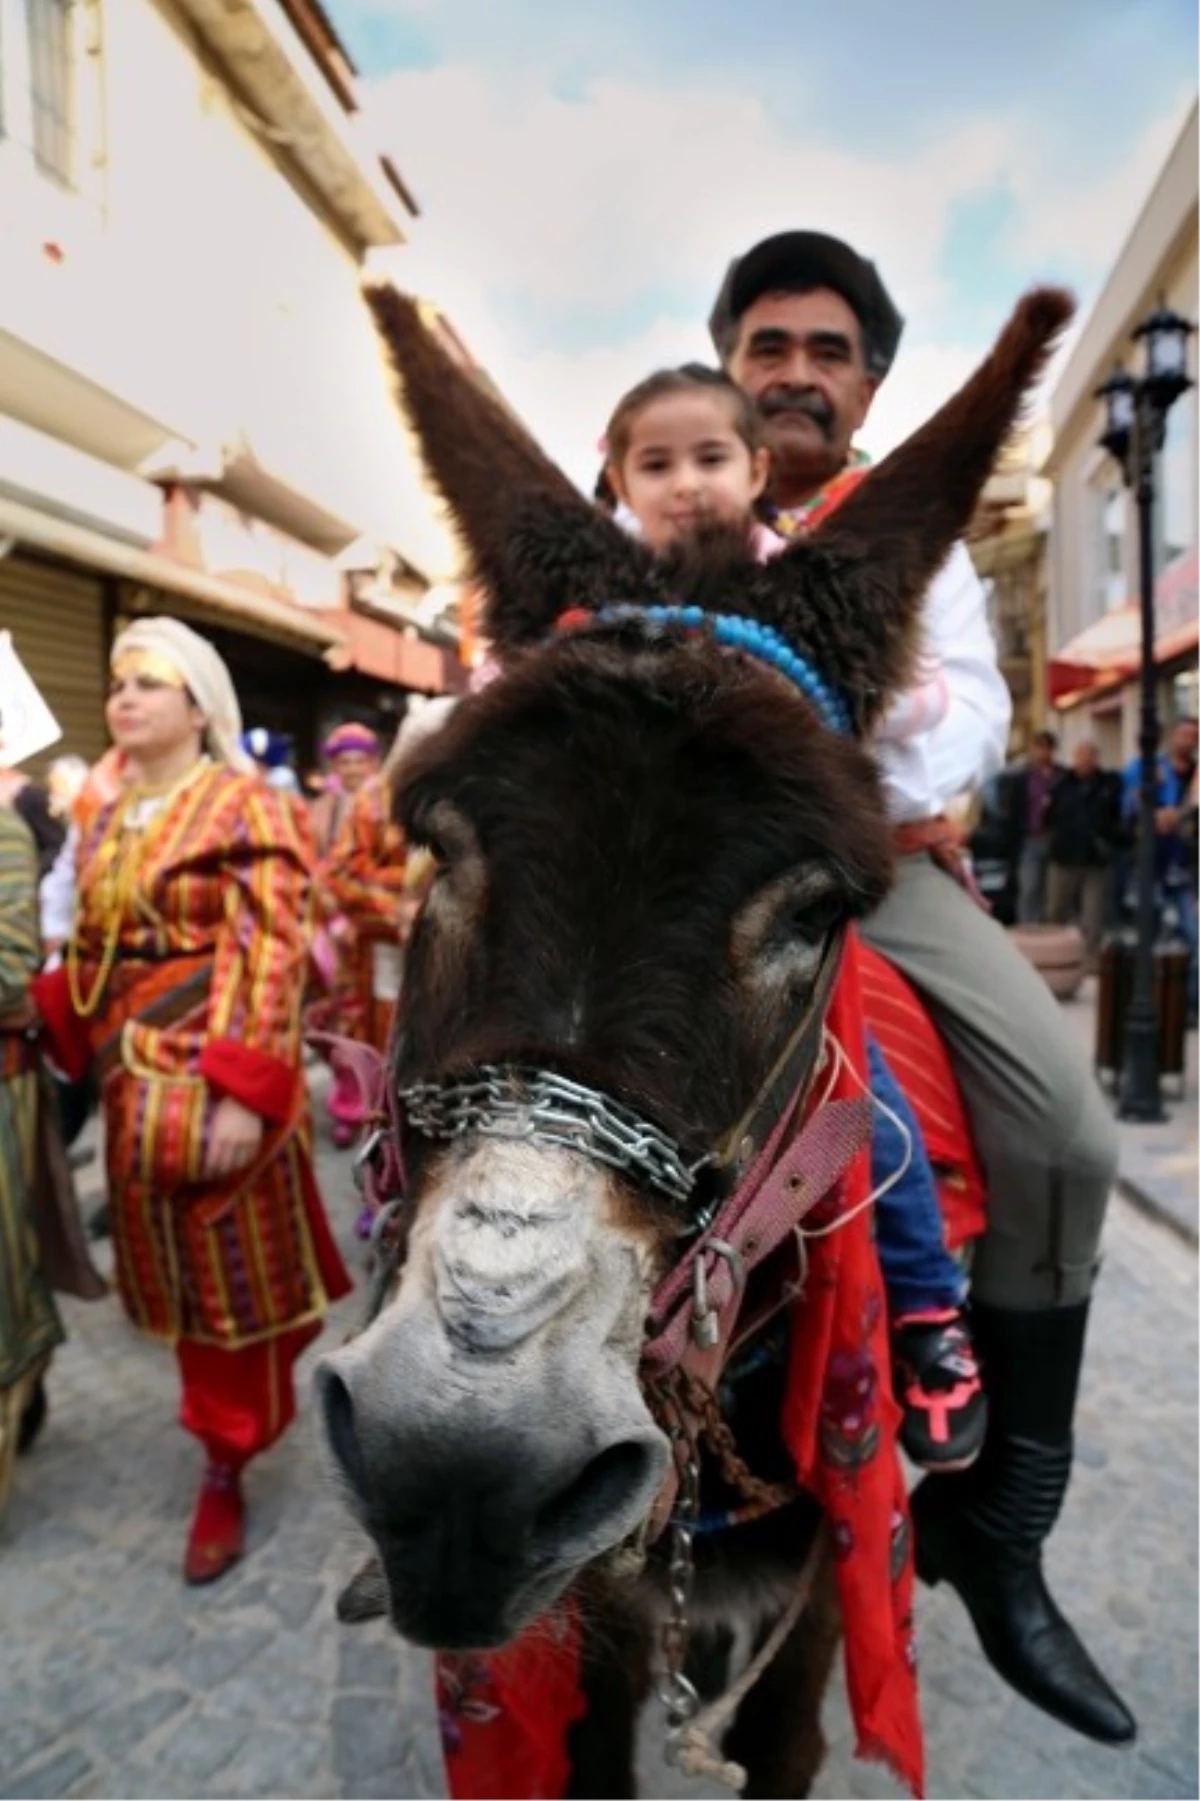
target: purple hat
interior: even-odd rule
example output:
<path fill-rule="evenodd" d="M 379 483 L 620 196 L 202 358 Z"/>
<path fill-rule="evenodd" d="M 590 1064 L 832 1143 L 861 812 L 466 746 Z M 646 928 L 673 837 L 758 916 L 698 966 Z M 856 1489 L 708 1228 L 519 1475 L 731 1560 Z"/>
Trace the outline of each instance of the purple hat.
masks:
<path fill-rule="evenodd" d="M 380 752 L 380 743 L 376 734 L 362 723 L 352 721 L 336 727 L 325 739 L 322 745 L 322 755 L 327 761 L 344 753 L 357 752 L 378 756 Z"/>

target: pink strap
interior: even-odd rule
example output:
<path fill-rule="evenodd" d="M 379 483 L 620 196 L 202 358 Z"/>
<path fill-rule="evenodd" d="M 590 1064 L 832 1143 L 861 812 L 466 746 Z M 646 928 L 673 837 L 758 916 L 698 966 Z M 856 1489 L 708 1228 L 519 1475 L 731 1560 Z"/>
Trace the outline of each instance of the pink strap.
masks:
<path fill-rule="evenodd" d="M 347 1076 L 356 1089 L 361 1116 L 373 1123 L 373 1133 L 364 1140 L 362 1161 L 356 1160 L 355 1172 L 365 1201 L 376 1210 L 404 1195 L 406 1184 L 394 1103 L 387 1082 L 388 1059 L 372 1046 L 338 1034 L 313 1032 L 306 1035 L 309 1043 L 325 1052 L 333 1069 Z"/>
<path fill-rule="evenodd" d="M 325 1053 L 332 1067 L 338 1072 L 347 1076 L 355 1088 L 361 1112 L 366 1117 L 378 1116 L 383 1110 L 386 1075 L 384 1058 L 373 1046 L 340 1034 L 317 1031 L 306 1033 L 306 1042 Z"/>

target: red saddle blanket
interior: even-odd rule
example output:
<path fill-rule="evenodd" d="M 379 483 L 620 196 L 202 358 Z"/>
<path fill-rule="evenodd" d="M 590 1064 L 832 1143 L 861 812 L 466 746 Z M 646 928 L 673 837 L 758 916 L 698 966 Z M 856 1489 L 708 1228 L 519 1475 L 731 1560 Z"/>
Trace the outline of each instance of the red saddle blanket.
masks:
<path fill-rule="evenodd" d="M 986 1194 L 965 1111 L 946 1048 L 922 1000 L 900 972 L 869 946 L 858 944 L 858 973 L 864 1019 L 914 1110 L 936 1175 L 948 1246 L 956 1250 L 982 1233 L 986 1217 Z"/>

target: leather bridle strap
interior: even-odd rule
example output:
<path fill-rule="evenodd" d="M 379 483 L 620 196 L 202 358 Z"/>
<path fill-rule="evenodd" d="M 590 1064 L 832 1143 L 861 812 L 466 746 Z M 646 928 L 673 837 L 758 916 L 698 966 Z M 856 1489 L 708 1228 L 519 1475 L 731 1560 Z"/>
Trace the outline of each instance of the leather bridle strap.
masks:
<path fill-rule="evenodd" d="M 845 932 L 839 931 L 829 937 L 806 1010 L 748 1110 L 726 1136 L 717 1153 L 718 1166 L 738 1178 L 696 1240 L 660 1282 L 653 1298 L 650 1330 L 643 1350 L 642 1369 L 653 1378 L 681 1365 L 708 1378 L 723 1366 L 746 1281 L 752 1270 L 770 1256 L 843 1175 L 856 1154 L 870 1141 L 871 1111 L 868 1095 L 820 1104 L 798 1131 L 795 1124 L 807 1103 L 822 1060 L 820 1046 L 828 1003 L 841 966 Z"/>
<path fill-rule="evenodd" d="M 827 1102 L 818 1107 L 785 1149 L 780 1149 L 791 1115 L 782 1118 L 745 1180 L 720 1208 L 709 1229 L 664 1278 L 653 1298 L 650 1329 L 642 1353 L 643 1374 L 656 1378 L 679 1366 L 710 1381 L 723 1365 L 748 1275 L 776 1250 L 838 1182 L 871 1137 L 871 1102 L 868 1094 Z"/>

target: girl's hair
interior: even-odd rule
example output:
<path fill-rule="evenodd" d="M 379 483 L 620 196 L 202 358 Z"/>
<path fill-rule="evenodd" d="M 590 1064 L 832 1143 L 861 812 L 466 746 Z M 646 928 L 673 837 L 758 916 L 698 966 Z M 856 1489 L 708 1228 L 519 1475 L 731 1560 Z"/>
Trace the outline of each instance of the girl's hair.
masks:
<path fill-rule="evenodd" d="M 619 467 L 627 454 L 634 425 L 639 414 L 649 405 L 669 395 L 699 391 L 722 396 L 729 404 L 734 429 L 752 453 L 764 447 L 765 439 L 761 418 L 752 400 L 726 372 L 700 363 L 690 362 L 676 368 L 662 369 L 650 375 L 625 394 L 614 409 L 606 431 L 606 465 Z"/>
<path fill-rule="evenodd" d="M 602 465 L 596 480 L 593 492 L 593 502 L 611 515 L 615 513 L 619 504 L 619 499 L 612 485 L 607 463 Z"/>

